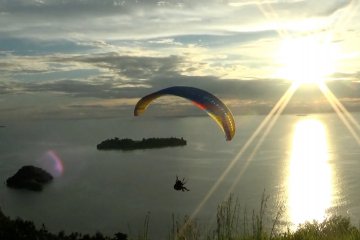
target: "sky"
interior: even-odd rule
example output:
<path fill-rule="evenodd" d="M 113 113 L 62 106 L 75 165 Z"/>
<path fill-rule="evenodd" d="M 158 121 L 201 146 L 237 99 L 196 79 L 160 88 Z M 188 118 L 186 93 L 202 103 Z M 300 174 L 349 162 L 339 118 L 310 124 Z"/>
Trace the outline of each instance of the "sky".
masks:
<path fill-rule="evenodd" d="M 292 83 L 301 83 L 284 112 L 294 113 L 331 111 L 331 107 L 317 86 L 320 81 L 325 83 L 349 111 L 360 111 L 360 43 L 360 5 L 358 1 L 332 0 L 307 1 L 303 0 L 170 0 L 166 1 L 140 0 L 0 0 L 0 123 L 15 120 L 102 118 L 132 116 L 134 105 L 142 96 L 166 87 L 182 85 L 201 88 L 212 93 L 224 101 L 235 114 L 267 114 Z M 156 102 L 149 115 L 176 116 L 196 115 L 199 111 L 184 100 L 172 97 L 166 97 Z"/>

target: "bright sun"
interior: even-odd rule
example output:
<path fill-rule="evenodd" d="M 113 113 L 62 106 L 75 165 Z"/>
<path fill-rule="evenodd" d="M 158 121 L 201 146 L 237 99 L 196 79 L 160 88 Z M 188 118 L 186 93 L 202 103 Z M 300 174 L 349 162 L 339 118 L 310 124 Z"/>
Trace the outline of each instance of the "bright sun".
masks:
<path fill-rule="evenodd" d="M 280 66 L 276 76 L 278 77 L 287 79 L 295 82 L 299 84 L 308 83 L 319 83 L 325 81 L 327 77 L 334 73 L 336 61 L 338 59 L 339 53 L 337 47 L 331 40 L 331 38 L 322 36 L 311 35 L 309 36 L 294 38 L 288 38 L 283 40 L 278 51 L 277 60 Z"/>

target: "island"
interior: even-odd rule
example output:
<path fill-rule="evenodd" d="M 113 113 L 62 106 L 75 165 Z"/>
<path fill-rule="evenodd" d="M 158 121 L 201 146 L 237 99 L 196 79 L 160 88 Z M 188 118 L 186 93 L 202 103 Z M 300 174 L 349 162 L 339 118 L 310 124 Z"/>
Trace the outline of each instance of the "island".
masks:
<path fill-rule="evenodd" d="M 42 191 L 43 189 L 43 185 L 49 182 L 53 179 L 53 176 L 44 170 L 40 168 L 34 166 L 28 165 L 30 166 L 24 166 L 17 171 L 13 176 L 8 178 L 6 182 L 7 186 L 11 188 L 21 189 L 25 189 L 35 191 Z"/>
<path fill-rule="evenodd" d="M 115 138 L 102 141 L 101 143 L 97 145 L 97 149 L 100 150 L 128 150 L 145 149 L 160 148 L 169 147 L 184 146 L 188 143 L 182 138 L 177 138 L 173 137 L 167 138 L 144 138 L 141 140 L 133 140 L 128 138 L 120 139 L 116 137 Z"/>

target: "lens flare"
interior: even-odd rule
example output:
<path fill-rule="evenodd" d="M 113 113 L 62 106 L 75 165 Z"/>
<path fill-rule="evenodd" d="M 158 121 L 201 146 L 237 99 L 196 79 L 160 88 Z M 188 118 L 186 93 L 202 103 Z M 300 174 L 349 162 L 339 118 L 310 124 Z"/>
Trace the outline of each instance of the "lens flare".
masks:
<path fill-rule="evenodd" d="M 40 166 L 50 173 L 51 175 L 55 177 L 59 177 L 63 175 L 64 169 L 63 163 L 61 159 L 57 153 L 53 150 L 47 150 L 49 151 L 45 152 L 39 160 L 39 162 Z"/>

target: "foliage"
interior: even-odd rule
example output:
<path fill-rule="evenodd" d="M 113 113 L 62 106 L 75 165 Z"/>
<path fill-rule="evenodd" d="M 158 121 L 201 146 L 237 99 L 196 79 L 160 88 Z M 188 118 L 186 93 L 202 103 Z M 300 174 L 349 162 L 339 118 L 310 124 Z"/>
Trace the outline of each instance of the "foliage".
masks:
<path fill-rule="evenodd" d="M 62 231 L 57 234 L 51 233 L 46 229 L 45 224 L 39 229 L 37 229 L 33 222 L 25 220 L 19 218 L 12 220 L 8 217 L 4 215 L 0 208 L 0 239 L 13 240 L 128 240 L 127 235 L 119 232 L 114 235 L 114 237 L 108 237 L 98 232 L 93 235 L 86 234 L 82 234 L 77 232 L 68 234 Z"/>
<path fill-rule="evenodd" d="M 278 229 L 284 229 L 280 222 L 280 217 L 284 209 L 279 208 L 274 219 L 271 218 L 272 224 L 267 223 L 269 215 L 267 205 L 268 197 L 264 191 L 258 212 L 252 211 L 250 215 L 246 209 L 241 209 L 238 199 L 234 199 L 232 195 L 218 206 L 216 217 L 216 223 L 213 229 L 206 228 L 200 224 L 197 219 L 193 219 L 188 216 L 176 219 L 174 215 L 172 217 L 172 228 L 169 234 L 168 240 L 360 240 L 360 232 L 359 228 L 352 226 L 349 218 L 338 216 L 333 216 L 328 218 L 321 222 L 314 221 L 305 223 L 299 226 L 297 230 L 292 233 L 289 229 L 280 231 Z M 24 220 L 18 218 L 13 220 L 3 214 L 0 208 L 0 239 L 13 240 L 125 240 L 129 239 L 136 240 L 149 240 L 150 213 L 147 214 L 144 221 L 143 232 L 132 238 L 123 233 L 116 233 L 113 237 L 105 236 L 99 232 L 93 235 L 83 234 L 77 232 L 66 234 L 62 231 L 57 234 L 49 232 L 44 225 L 38 230 L 33 222 Z"/>
<path fill-rule="evenodd" d="M 238 199 L 234 199 L 232 195 L 218 206 L 217 213 L 216 225 L 214 230 L 208 232 L 204 231 L 197 221 L 186 216 L 182 221 L 173 221 L 173 228 L 170 235 L 169 240 L 247 240 L 356 240 L 360 240 L 360 230 L 351 225 L 349 218 L 338 216 L 333 216 L 321 222 L 307 222 L 299 226 L 297 230 L 293 232 L 289 230 L 279 230 L 284 228 L 280 221 L 283 210 L 282 206 L 278 207 L 274 219 L 270 219 L 270 225 L 267 204 L 269 198 L 264 191 L 258 212 L 252 211 L 250 217 L 246 209 L 241 209 Z"/>

